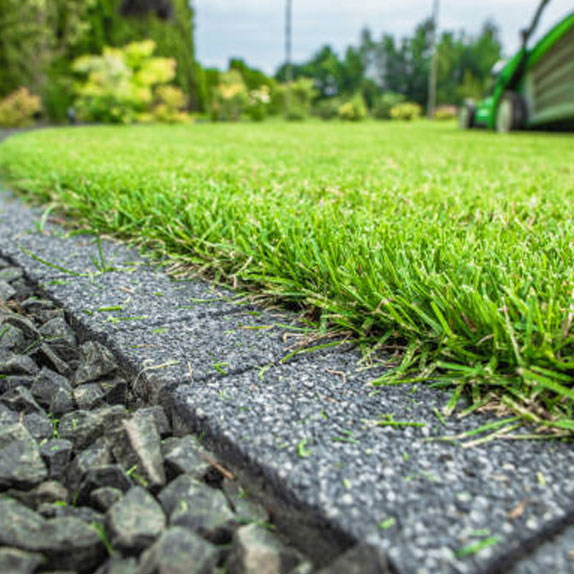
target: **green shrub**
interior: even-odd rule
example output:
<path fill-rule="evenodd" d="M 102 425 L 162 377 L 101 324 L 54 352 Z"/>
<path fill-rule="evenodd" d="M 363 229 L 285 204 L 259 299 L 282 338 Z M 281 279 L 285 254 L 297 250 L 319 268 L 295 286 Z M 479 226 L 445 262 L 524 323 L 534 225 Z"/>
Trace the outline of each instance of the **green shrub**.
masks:
<path fill-rule="evenodd" d="M 407 121 L 411 121 L 417 119 L 421 116 L 422 112 L 422 108 L 419 104 L 412 102 L 405 102 L 400 104 L 395 105 L 391 110 L 391 118 L 397 120 Z"/>
<path fill-rule="evenodd" d="M 381 95 L 375 102 L 373 111 L 373 115 L 376 119 L 385 120 L 391 120 L 391 110 L 396 106 L 404 102 L 405 98 L 402 94 L 392 92 L 388 92 Z"/>
<path fill-rule="evenodd" d="M 30 94 L 27 88 L 20 88 L 0 101 L 0 126 L 7 127 L 23 127 L 32 124 L 34 116 L 40 111 L 41 107 L 40 97 Z"/>
<path fill-rule="evenodd" d="M 288 111 L 285 112 L 285 120 L 292 122 L 302 122 L 308 119 L 309 115 L 308 111 L 300 106 L 291 106 Z"/>
<path fill-rule="evenodd" d="M 367 115 L 367 109 L 362 96 L 358 95 L 338 108 L 338 115 L 341 120 L 356 122 L 363 120 Z"/>
<path fill-rule="evenodd" d="M 154 101 L 154 88 L 168 83 L 174 79 L 176 63 L 173 59 L 152 57 L 156 47 L 152 40 L 129 44 L 122 48 L 105 48 L 101 56 L 86 55 L 79 58 L 73 63 L 73 71 L 85 78 L 77 86 L 78 97 L 76 103 L 79 118 L 85 121 L 126 124 L 136 122 L 141 114 L 145 119 L 150 112 Z"/>
<path fill-rule="evenodd" d="M 212 101 L 211 116 L 213 121 L 239 121 L 249 101 L 248 93 L 243 79 L 239 71 L 233 69 L 220 75 L 218 86 L 215 88 Z"/>
<path fill-rule="evenodd" d="M 248 95 L 247 113 L 251 120 L 257 122 L 264 121 L 268 114 L 268 112 L 271 102 L 271 89 L 267 86 L 264 85 L 255 90 L 251 90 Z"/>
<path fill-rule="evenodd" d="M 442 105 L 435 110 L 434 117 L 435 120 L 452 120 L 458 118 L 458 107 L 451 105 Z"/>
<path fill-rule="evenodd" d="M 313 80 L 308 78 L 300 78 L 288 85 L 285 84 L 280 87 L 280 91 L 283 101 L 285 117 L 288 121 L 304 121 L 310 115 L 311 109 L 311 103 L 316 94 Z"/>
<path fill-rule="evenodd" d="M 316 103 L 313 109 L 313 114 L 317 116 L 326 121 L 336 119 L 338 116 L 338 111 L 341 105 L 340 99 L 335 98 L 328 98 L 320 101 Z"/>
<path fill-rule="evenodd" d="M 184 110 L 187 104 L 186 97 L 182 90 L 174 86 L 167 85 L 156 88 L 156 103 L 151 114 L 153 121 L 172 124 L 177 123 L 185 123 L 190 121 L 190 117 Z"/>

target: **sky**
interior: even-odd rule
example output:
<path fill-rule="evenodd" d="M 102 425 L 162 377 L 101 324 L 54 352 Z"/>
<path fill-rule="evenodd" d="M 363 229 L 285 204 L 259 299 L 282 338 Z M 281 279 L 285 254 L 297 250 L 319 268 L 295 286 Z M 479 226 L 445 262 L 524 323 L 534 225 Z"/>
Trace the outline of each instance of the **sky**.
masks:
<path fill-rule="evenodd" d="M 196 11 L 196 33 L 197 55 L 203 66 L 224 68 L 231 57 L 242 57 L 250 65 L 272 74 L 284 60 L 284 34 L 285 0 L 192 0 Z M 433 0 L 293 0 L 293 58 L 295 62 L 308 60 L 321 46 L 328 44 L 341 53 L 349 45 L 358 43 L 360 31 L 367 25 L 376 37 L 384 33 L 391 33 L 398 37 L 410 35 L 418 23 L 431 13 Z M 540 0 L 441 0 L 440 29 L 463 30 L 476 34 L 486 19 L 493 18 L 500 27 L 505 53 L 510 54 L 519 47 L 519 31 L 530 23 Z M 574 0 L 555 0 L 550 2 L 538 31 L 543 32 L 565 15 L 574 11 Z"/>

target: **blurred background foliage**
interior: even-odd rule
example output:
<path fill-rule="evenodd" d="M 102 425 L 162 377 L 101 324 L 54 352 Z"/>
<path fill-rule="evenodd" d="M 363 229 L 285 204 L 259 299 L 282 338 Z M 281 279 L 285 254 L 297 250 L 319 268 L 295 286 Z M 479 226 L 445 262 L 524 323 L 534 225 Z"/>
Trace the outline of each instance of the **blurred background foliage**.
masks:
<path fill-rule="evenodd" d="M 410 118 L 426 105 L 428 94 L 428 77 L 432 53 L 433 24 L 431 20 L 421 22 L 410 37 L 399 38 L 387 33 L 376 39 L 368 29 L 363 31 L 357 44 L 338 55 L 330 46 L 321 47 L 310 60 L 292 65 L 294 81 L 288 90 L 285 85 L 287 76 L 286 65 L 281 65 L 274 76 L 268 75 L 238 58 L 231 59 L 227 70 L 203 68 L 194 55 L 194 10 L 189 0 L 0 0 L 0 95 L 5 115 L 21 101 L 26 87 L 28 96 L 41 98 L 41 106 L 24 106 L 14 110 L 14 117 L 26 109 L 30 115 L 22 123 L 41 113 L 45 121 L 56 123 L 70 120 L 70 110 L 74 109 L 79 119 L 99 122 L 184 121 L 184 111 L 217 121 L 263 120 L 271 116 L 284 116 L 291 120 L 302 120 L 313 114 L 326 120 L 335 119 L 358 121 L 369 116 L 379 119 Z M 458 106 L 466 97 L 481 98 L 487 90 L 492 67 L 501 57 L 502 50 L 497 25 L 487 21 L 477 36 L 445 31 L 438 39 L 438 90 L 439 118 L 453 117 Z M 151 46 L 145 41 L 152 41 L 154 49 L 148 57 L 173 61 L 170 78 L 137 88 L 139 72 L 120 62 L 136 44 Z M 106 69 L 108 93 L 95 97 L 93 92 Z M 121 81 L 110 76 L 114 64 L 124 68 L 125 76 Z M 79 62 L 92 62 L 92 70 L 83 70 Z M 142 101 L 133 102 L 134 94 L 140 93 Z M 419 108 L 403 107 L 405 103 L 418 104 Z"/>

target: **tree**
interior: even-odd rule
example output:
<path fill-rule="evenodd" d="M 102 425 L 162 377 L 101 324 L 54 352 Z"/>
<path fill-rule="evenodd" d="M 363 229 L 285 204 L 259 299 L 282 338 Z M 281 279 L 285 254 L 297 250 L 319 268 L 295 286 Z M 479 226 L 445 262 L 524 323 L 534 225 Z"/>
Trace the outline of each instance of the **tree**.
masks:
<path fill-rule="evenodd" d="M 379 95 L 387 93 L 403 95 L 407 100 L 426 106 L 429 90 L 429 76 L 433 52 L 434 22 L 430 18 L 420 23 L 411 37 L 399 39 L 390 34 L 383 34 L 379 40 L 374 39 L 370 31 L 365 28 L 361 33 L 359 45 L 348 47 L 342 60 L 329 46 L 322 47 L 309 61 L 293 65 L 294 78 L 311 78 L 317 90 L 316 100 L 321 101 L 336 97 L 350 97 L 359 92 L 371 110 L 378 106 Z M 437 41 L 437 75 L 438 81 L 437 104 L 460 104 L 464 98 L 470 94 L 479 97 L 486 91 L 492 67 L 501 56 L 501 46 L 498 29 L 493 22 L 487 21 L 477 37 L 445 31 Z M 283 65 L 277 72 L 276 78 L 283 83 L 286 78 L 286 69 Z"/>

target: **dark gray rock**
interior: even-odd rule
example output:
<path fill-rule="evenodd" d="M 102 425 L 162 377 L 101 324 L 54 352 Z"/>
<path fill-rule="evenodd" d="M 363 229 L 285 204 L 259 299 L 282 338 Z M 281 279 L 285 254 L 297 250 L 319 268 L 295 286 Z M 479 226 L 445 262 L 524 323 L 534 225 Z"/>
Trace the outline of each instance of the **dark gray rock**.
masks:
<path fill-rule="evenodd" d="M 234 515 L 230 509 L 224 496 L 221 491 L 211 488 L 187 475 L 181 475 L 161 491 L 159 498 L 165 511 L 169 516 L 171 526 L 182 526 L 217 544 L 228 542 L 232 537 L 236 524 Z"/>
<path fill-rule="evenodd" d="M 113 431 L 123 419 L 127 418 L 128 414 L 126 408 L 120 405 L 115 405 L 111 407 L 105 407 L 92 411 L 77 411 L 65 414 L 60 421 L 59 432 L 60 437 L 68 439 L 72 441 L 76 449 L 84 449 L 101 436 L 105 432 L 107 433 Z"/>
<path fill-rule="evenodd" d="M 0 315 L 0 322 L 3 324 L 9 324 L 19 329 L 23 332 L 25 337 L 31 341 L 35 341 L 40 340 L 41 336 L 38 330 L 32 321 L 26 317 L 16 313 L 8 312 Z"/>
<path fill-rule="evenodd" d="M 72 388 L 67 378 L 47 368 L 43 368 L 36 376 L 32 385 L 31 390 L 32 394 L 41 405 L 49 409 L 52 414 L 58 416 L 70 411 L 73 407 L 70 396 L 72 392 Z"/>
<path fill-rule="evenodd" d="M 137 559 L 134 557 L 125 557 L 115 554 L 97 570 L 95 574 L 138 574 L 140 572 Z"/>
<path fill-rule="evenodd" d="M 45 504 L 50 504 L 56 502 L 67 501 L 69 493 L 65 486 L 64 486 L 58 481 L 51 480 L 42 483 L 30 492 L 30 494 L 35 501 L 36 505 Z"/>
<path fill-rule="evenodd" d="M 19 267 L 11 266 L 0 270 L 0 280 L 5 281 L 11 283 L 23 277 L 23 271 Z"/>
<path fill-rule="evenodd" d="M 104 393 L 105 402 L 110 405 L 123 404 L 127 402 L 128 387 L 127 380 L 120 378 L 115 378 L 111 380 L 103 380 L 99 382 Z"/>
<path fill-rule="evenodd" d="M 25 348 L 26 340 L 21 329 L 10 324 L 3 324 L 0 320 L 0 357 L 5 355 L 8 353 L 13 353 L 17 354 Z"/>
<path fill-rule="evenodd" d="M 147 487 L 154 489 L 162 487 L 165 483 L 165 476 L 161 446 L 161 439 L 156 427 L 153 413 L 139 410 L 129 419 L 124 419 L 115 431 L 106 435 L 115 459 L 126 468 L 135 468 L 138 476 L 144 479 Z"/>
<path fill-rule="evenodd" d="M 17 424 L 0 428 L 0 488 L 7 488 L 32 487 L 43 481 L 47 475 L 46 466 L 41 457 L 36 443 L 24 426 Z"/>
<path fill-rule="evenodd" d="M 64 479 L 67 467 L 70 462 L 73 450 L 73 446 L 71 442 L 67 440 L 53 438 L 40 446 L 40 453 L 47 466 L 49 478 L 60 481 Z"/>
<path fill-rule="evenodd" d="M 0 375 L 0 395 L 10 392 L 21 386 L 27 388 L 31 388 L 34 381 L 34 377 L 19 375 Z"/>
<path fill-rule="evenodd" d="M 215 574 L 219 554 L 217 548 L 197 535 L 183 528 L 173 527 L 166 530 L 152 547 L 142 554 L 140 561 L 140 569 L 138 574 L 154 574 L 158 572 L 162 574 Z"/>
<path fill-rule="evenodd" d="M 86 383 L 74 389 L 73 394 L 74 401 L 79 409 L 84 410 L 89 410 L 103 406 L 106 402 L 106 394 L 102 387 L 99 383 Z"/>
<path fill-rule="evenodd" d="M 289 574 L 302 560 L 301 555 L 296 551 L 285 546 L 269 531 L 256 525 L 250 525 L 239 528 L 236 532 L 233 539 L 233 548 L 227 564 L 229 574 Z"/>
<path fill-rule="evenodd" d="M 391 570 L 386 559 L 382 553 L 370 546 L 359 544 L 346 552 L 327 567 L 321 570 L 318 574 L 391 574 Z"/>
<path fill-rule="evenodd" d="M 74 506 L 70 504 L 59 503 L 45 503 L 38 506 L 37 512 L 45 518 L 49 519 L 58 518 L 72 518 L 83 521 L 85 523 L 90 525 L 95 524 L 104 524 L 105 518 L 104 514 L 100 513 L 93 509 L 85 506 Z"/>
<path fill-rule="evenodd" d="M 43 409 L 37 402 L 29 389 L 23 386 L 19 386 L 7 392 L 0 396 L 0 401 L 7 406 L 7 407 L 20 413 L 41 413 L 45 414 Z"/>
<path fill-rule="evenodd" d="M 39 356 L 42 362 L 46 362 L 52 366 L 55 371 L 62 375 L 69 375 L 73 369 L 72 363 L 63 360 L 48 344 L 42 343 L 39 348 L 36 354 Z"/>
<path fill-rule="evenodd" d="M 154 405 L 154 406 L 142 408 L 137 411 L 140 413 L 151 414 L 154 419 L 156 427 L 162 439 L 168 437 L 171 433 L 171 426 L 168 418 L 165 412 L 164 408 L 159 405 Z"/>
<path fill-rule="evenodd" d="M 27 429 L 33 438 L 38 442 L 52 438 L 54 434 L 54 425 L 48 416 L 44 413 L 31 413 L 24 416 L 22 423 Z"/>
<path fill-rule="evenodd" d="M 57 309 L 55 304 L 51 301 L 46 299 L 41 299 L 37 297 L 33 296 L 33 297 L 28 298 L 21 302 L 20 305 L 24 310 L 35 315 L 37 315 L 39 311 L 49 310 L 53 310 Z"/>
<path fill-rule="evenodd" d="M 0 428 L 5 426 L 14 424 L 18 422 L 19 418 L 18 413 L 9 409 L 9 408 L 4 405 L 0 403 Z"/>
<path fill-rule="evenodd" d="M 46 569 L 53 568 L 68 569 L 83 573 L 91 572 L 101 562 L 104 555 L 104 548 L 95 530 L 81 520 L 74 518 L 57 518 L 49 521 L 11 498 L 0 498 L 0 545 L 18 548 L 26 551 L 43 553 L 46 559 Z"/>
<path fill-rule="evenodd" d="M 91 469 L 107 466 L 112 463 L 112 457 L 106 442 L 103 438 L 96 441 L 89 447 L 80 452 L 73 460 L 67 471 L 67 478 L 66 482 L 70 489 L 74 491 L 78 490 L 83 479 L 87 472 Z"/>
<path fill-rule="evenodd" d="M 72 395 L 66 391 L 60 389 L 53 395 L 52 400 L 50 404 L 49 409 L 52 414 L 56 416 L 61 416 L 74 410 Z"/>
<path fill-rule="evenodd" d="M 50 505 L 56 502 L 61 503 L 67 503 L 68 495 L 68 490 L 61 484 L 55 481 L 48 481 L 42 483 L 33 489 L 24 491 L 13 489 L 6 490 L 6 495 L 18 501 L 32 509 L 36 509 L 41 506 L 46 504 Z"/>
<path fill-rule="evenodd" d="M 15 355 L 4 360 L 0 360 L 0 374 L 11 375 L 22 375 L 35 376 L 40 370 L 34 360 L 28 356 L 24 355 Z"/>
<path fill-rule="evenodd" d="M 86 473 L 81 483 L 79 490 L 79 495 L 78 500 L 82 503 L 86 503 L 89 499 L 90 495 L 94 490 L 105 487 L 112 487 L 124 492 L 128 491 L 131 487 L 133 483 L 122 467 L 116 463 L 89 469 Z"/>
<path fill-rule="evenodd" d="M 314 574 L 315 570 L 313 565 L 311 562 L 307 561 L 303 561 L 297 566 L 292 570 L 288 573 L 291 574 Z"/>
<path fill-rule="evenodd" d="M 212 464 L 208 460 L 208 453 L 197 441 L 193 436 L 188 435 L 184 437 L 171 439 L 163 447 L 165 467 L 170 477 L 175 477 L 181 474 L 187 474 L 199 480 L 203 480 L 208 474 L 212 468 Z"/>
<path fill-rule="evenodd" d="M 68 361 L 77 360 L 79 357 L 79 350 L 76 336 L 74 331 L 67 323 L 63 317 L 55 317 L 46 322 L 39 330 L 47 345 L 63 360 Z"/>
<path fill-rule="evenodd" d="M 0 497 L 0 545 L 18 548 L 31 551 L 41 551 L 45 549 L 47 545 L 46 522 L 41 516 L 21 503 L 9 497 Z"/>
<path fill-rule="evenodd" d="M 62 341 L 71 346 L 77 346 L 77 338 L 73 329 L 68 324 L 66 321 L 59 317 L 58 318 L 52 319 L 40 327 L 39 331 L 43 336 L 45 340 L 51 344 L 56 341 Z"/>
<path fill-rule="evenodd" d="M 24 299 L 28 297 L 32 294 L 34 290 L 32 286 L 25 280 L 21 278 L 22 279 L 17 279 L 11 282 L 12 287 L 16 290 L 17 293 L 15 299 Z"/>
<path fill-rule="evenodd" d="M 0 278 L 0 301 L 8 301 L 13 298 L 16 294 L 16 290 L 6 281 Z"/>
<path fill-rule="evenodd" d="M 22 551 L 15 548 L 8 548 L 0 548 L 0 572 L 7 574 L 33 574 L 41 563 L 44 560 L 40 554 Z"/>
<path fill-rule="evenodd" d="M 114 357 L 108 349 L 96 342 L 87 342 L 80 347 L 80 362 L 75 374 L 73 381 L 76 386 L 85 383 L 94 381 L 111 374 L 117 370 L 117 364 Z"/>
<path fill-rule="evenodd" d="M 270 522 L 270 516 L 265 506 L 259 503 L 251 497 L 245 489 L 236 481 L 225 478 L 222 484 L 222 490 L 228 501 L 231 507 L 237 515 L 238 522 L 243 523 L 257 522 L 262 523 Z"/>
<path fill-rule="evenodd" d="M 113 546 L 125 553 L 136 553 L 150 546 L 159 536 L 166 526 L 166 518 L 161 506 L 150 493 L 141 487 L 137 486 L 130 489 L 124 497 L 110 508 L 105 518 Z"/>
<path fill-rule="evenodd" d="M 111 487 L 102 487 L 92 491 L 89 498 L 91 506 L 97 510 L 102 512 L 106 512 L 123 497 L 123 492 L 119 489 Z"/>

